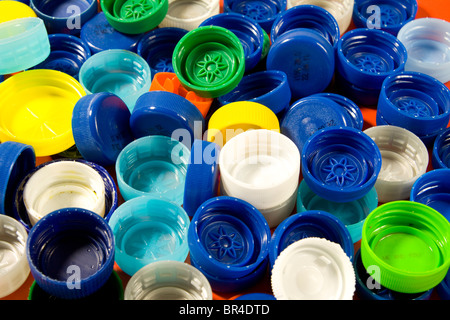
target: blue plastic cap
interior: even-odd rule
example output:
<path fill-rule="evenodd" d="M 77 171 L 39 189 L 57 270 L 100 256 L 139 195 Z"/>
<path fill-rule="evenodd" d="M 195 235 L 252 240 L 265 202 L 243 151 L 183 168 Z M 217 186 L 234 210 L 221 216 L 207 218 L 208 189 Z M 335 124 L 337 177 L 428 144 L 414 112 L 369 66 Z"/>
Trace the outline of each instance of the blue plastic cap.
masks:
<path fill-rule="evenodd" d="M 126 104 L 119 97 L 112 93 L 103 92 L 88 95 L 79 99 L 74 108 L 72 119 L 72 129 L 76 146 L 82 156 L 85 159 L 105 166 L 114 164 L 119 154 L 124 147 L 134 140 L 130 127 L 130 112 Z"/>
<path fill-rule="evenodd" d="M 190 217 L 193 216 L 202 203 L 218 195 L 218 181 L 219 169 L 218 162 L 220 151 L 220 147 L 216 143 L 199 140 L 195 140 L 192 145 L 190 157 L 190 161 L 187 167 L 185 184 L 189 187 L 185 188 L 184 194 L 183 207 Z"/>
<path fill-rule="evenodd" d="M 241 295 L 234 300 L 236 300 L 240 301 L 241 300 L 276 300 L 276 299 L 273 295 L 266 293 L 247 293 L 249 294 L 245 294 Z"/>
<path fill-rule="evenodd" d="M 417 0 L 355 0 L 352 18 L 354 23 L 357 28 L 371 28 L 380 29 L 396 36 L 401 28 L 410 21 L 414 20 L 416 16 L 418 8 Z"/>
<path fill-rule="evenodd" d="M 354 245 L 350 234 L 343 222 L 333 215 L 324 211 L 312 210 L 294 214 L 290 216 L 280 223 L 272 235 L 269 254 L 270 262 L 272 268 L 278 256 L 286 247 L 295 242 L 302 239 L 312 237 L 323 238 L 339 244 L 350 259 L 353 260 L 354 250 Z"/>
<path fill-rule="evenodd" d="M 2 75 L 0 75 L 0 82 L 1 84 L 4 80 L 4 76 Z"/>
<path fill-rule="evenodd" d="M 334 50 L 330 43 L 316 31 L 302 28 L 298 28 L 283 33 L 276 42 L 271 45 L 267 57 L 266 64 L 267 70 L 279 70 L 285 72 L 287 76 L 293 100 L 305 97 L 312 94 L 319 93 L 325 90 L 331 82 L 334 74 L 335 62 Z"/>
<path fill-rule="evenodd" d="M 327 127 L 336 126 L 340 127 L 353 125 L 353 121 L 346 109 L 328 97 L 313 95 L 297 100 L 286 112 L 281 123 L 281 132 L 293 141 L 301 152 L 305 143 L 313 134 L 322 129 Z"/>
<path fill-rule="evenodd" d="M 335 78 L 334 83 L 337 92 L 341 95 L 346 97 L 350 99 L 358 105 L 361 106 L 376 107 L 377 105 L 380 93 L 380 89 L 366 89 L 362 88 L 355 84 L 350 83 L 345 79 L 337 72 L 335 72 Z"/>
<path fill-rule="evenodd" d="M 11 141 L 6 141 L 0 144 L 0 214 L 4 214 L 13 217 L 14 195 L 18 186 L 26 175 L 35 168 L 36 162 L 36 158 L 34 150 L 31 146 Z"/>
<path fill-rule="evenodd" d="M 287 76 L 285 72 L 277 70 L 265 70 L 263 71 L 255 72 L 244 76 L 237 86 L 230 92 L 218 98 L 218 99 L 222 106 L 232 102 L 241 101 L 250 101 L 259 103 L 271 109 L 276 115 L 284 111 L 288 108 L 291 101 L 291 93 Z"/>
<path fill-rule="evenodd" d="M 47 292 L 59 298 L 66 299 L 76 299 L 85 297 L 95 292 L 105 284 L 113 272 L 114 262 L 114 237 L 111 229 L 105 220 L 97 214 L 88 210 L 77 208 L 66 208 L 49 213 L 37 222 L 30 231 L 27 241 L 27 257 L 32 275 L 39 286 Z"/>
<path fill-rule="evenodd" d="M 106 50 L 113 49 L 123 49 L 136 52 L 141 35 L 132 35 L 121 33 L 113 28 L 106 19 L 104 12 L 99 12 L 94 17 L 84 24 L 81 30 L 80 36 L 89 46 L 93 54 Z"/>
<path fill-rule="evenodd" d="M 178 139 L 190 149 L 194 140 L 198 139 L 202 141 L 203 132 L 205 125 L 205 121 L 200 111 L 195 105 L 185 98 L 172 92 L 162 91 L 150 91 L 140 96 L 136 102 L 135 106 L 130 118 L 130 123 L 131 129 L 135 138 L 139 138 L 151 135 L 161 135 Z"/>
<path fill-rule="evenodd" d="M 449 271 L 446 276 L 436 288 L 436 291 L 441 299 L 444 300 L 450 300 L 450 271 Z"/>
<path fill-rule="evenodd" d="M 437 136 L 433 144 L 432 155 L 432 165 L 434 169 L 445 168 L 450 168 L 450 128 L 447 128 Z"/>
<path fill-rule="evenodd" d="M 371 138 L 366 134 L 359 130 L 349 127 L 328 127 L 318 131 L 307 140 L 303 148 L 302 155 L 302 170 L 303 178 L 306 182 L 313 192 L 328 200 L 338 202 L 348 202 L 364 197 L 374 186 L 381 168 L 381 164 L 382 160 L 380 150 Z"/>
<path fill-rule="evenodd" d="M 223 8 L 224 12 L 233 12 L 243 14 L 251 18 L 256 21 L 267 34 L 270 34 L 272 26 L 274 22 L 278 17 L 281 13 L 285 11 L 287 6 L 287 0 L 224 0 L 223 4 Z"/>
<path fill-rule="evenodd" d="M 244 50 L 245 60 L 245 71 L 247 72 L 253 69 L 258 64 L 261 59 L 264 42 L 264 35 L 263 30 L 259 24 L 253 19 L 245 15 L 232 12 L 228 12 L 224 13 L 221 13 L 208 18 L 201 23 L 200 26 L 214 25 L 225 28 L 233 32 L 238 38 L 240 40 Z"/>
<path fill-rule="evenodd" d="M 143 35 L 140 39 L 137 46 L 137 53 L 147 61 L 151 69 L 153 77 L 155 73 L 162 72 L 169 72 L 173 73 L 174 71 L 172 64 L 172 58 L 175 47 L 179 41 L 188 31 L 184 29 L 172 27 L 167 27 L 165 28 L 157 28 Z"/>

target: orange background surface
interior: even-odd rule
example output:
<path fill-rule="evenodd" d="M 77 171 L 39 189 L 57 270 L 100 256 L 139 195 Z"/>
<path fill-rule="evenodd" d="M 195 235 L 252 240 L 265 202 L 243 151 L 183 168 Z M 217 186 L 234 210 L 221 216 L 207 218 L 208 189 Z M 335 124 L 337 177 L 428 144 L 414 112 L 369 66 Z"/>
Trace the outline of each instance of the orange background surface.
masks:
<path fill-rule="evenodd" d="M 418 10 L 416 18 L 432 17 L 442 19 L 450 22 L 450 0 L 417 0 L 418 6 Z M 221 294 L 213 293 L 213 298 L 216 300 L 233 299 L 245 293 L 260 292 L 271 293 L 270 283 L 270 279 L 268 275 L 265 276 L 260 283 L 253 287 L 248 289 L 244 292 L 225 294 Z M 34 280 L 30 273 L 28 278 L 20 288 L 12 294 L 1 299 L 0 300 L 24 300 L 28 299 L 29 290 Z M 360 107 L 364 118 L 364 129 L 376 125 L 375 119 L 376 109 L 368 107 Z M 124 273 L 116 264 L 114 268 L 119 275 L 122 281 L 124 290 L 131 276 Z M 51 157 L 37 158 L 37 165 L 45 162 L 51 160 Z M 113 178 L 115 179 L 114 168 L 105 168 L 109 171 Z M 355 253 L 359 248 L 359 242 L 355 244 Z M 434 292 L 431 299 L 439 299 Z M 446 86 L 450 89 L 450 82 L 446 82 Z M 349 28 L 349 30 L 354 28 L 353 22 Z M 123 203 L 123 199 L 119 199 L 119 205 Z M 190 262 L 188 257 L 186 262 Z"/>

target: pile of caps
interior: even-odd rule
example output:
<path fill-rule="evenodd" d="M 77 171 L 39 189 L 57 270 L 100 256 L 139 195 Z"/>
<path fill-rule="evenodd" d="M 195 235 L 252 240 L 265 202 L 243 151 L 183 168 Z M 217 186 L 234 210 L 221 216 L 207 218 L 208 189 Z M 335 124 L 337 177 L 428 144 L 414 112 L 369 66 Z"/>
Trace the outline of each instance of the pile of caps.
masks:
<path fill-rule="evenodd" d="M 100 0 L 74 1 L 33 0 L 29 2 L 0 1 L 0 296 L 5 297 L 17 290 L 31 274 L 34 279 L 28 299 L 178 299 L 211 300 L 214 292 L 232 293 L 245 292 L 269 275 L 272 292 L 251 296 L 258 299 L 428 299 L 435 287 L 441 299 L 450 298 L 450 129 L 450 91 L 444 83 L 450 80 L 450 22 L 432 18 L 416 19 L 417 3 L 413 0 L 335 0 L 331 1 L 273 0 Z M 376 109 L 376 125 L 365 129 L 361 105 Z M 124 290 L 113 265 L 117 264 L 130 278 Z"/>

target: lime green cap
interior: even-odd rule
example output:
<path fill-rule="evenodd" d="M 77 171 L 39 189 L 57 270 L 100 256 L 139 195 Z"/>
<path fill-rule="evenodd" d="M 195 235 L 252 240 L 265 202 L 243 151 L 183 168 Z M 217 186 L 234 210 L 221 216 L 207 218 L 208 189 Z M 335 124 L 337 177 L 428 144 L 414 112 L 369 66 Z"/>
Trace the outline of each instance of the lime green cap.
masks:
<path fill-rule="evenodd" d="M 372 278 L 388 289 L 403 293 L 417 293 L 426 291 L 438 285 L 445 277 L 450 265 L 450 223 L 443 215 L 430 207 L 420 203 L 409 201 L 393 201 L 380 206 L 369 214 L 363 226 L 361 244 L 361 258 L 364 266 Z"/>
<path fill-rule="evenodd" d="M 172 61 L 174 71 L 183 87 L 194 92 L 201 97 L 214 98 L 225 94 L 231 91 L 240 81 L 244 75 L 245 65 L 245 55 L 241 42 L 234 33 L 222 27 L 216 26 L 204 26 L 195 29 L 187 33 L 178 43 L 174 50 Z"/>

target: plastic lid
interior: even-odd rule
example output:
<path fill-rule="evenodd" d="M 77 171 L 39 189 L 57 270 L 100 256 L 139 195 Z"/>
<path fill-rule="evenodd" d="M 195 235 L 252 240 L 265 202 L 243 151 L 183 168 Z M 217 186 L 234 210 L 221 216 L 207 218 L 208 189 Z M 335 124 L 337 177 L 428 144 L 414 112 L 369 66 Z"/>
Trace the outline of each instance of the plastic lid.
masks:
<path fill-rule="evenodd" d="M 104 12 L 100 12 L 84 24 L 81 30 L 80 35 L 81 39 L 85 41 L 88 45 L 93 54 L 106 50 L 113 49 L 123 49 L 135 52 L 139 41 L 142 35 L 131 35 L 122 33 L 113 28 L 106 18 Z"/>
<path fill-rule="evenodd" d="M 324 96 L 311 95 L 298 100 L 289 107 L 281 122 L 281 132 L 292 140 L 301 152 L 305 143 L 312 135 L 323 128 L 336 126 L 341 127 L 353 125 L 352 119 L 349 112 L 339 104 L 328 97 Z"/>
<path fill-rule="evenodd" d="M 362 88 L 358 85 L 351 83 L 342 77 L 341 73 L 335 72 L 335 78 L 334 83 L 336 91 L 343 96 L 347 97 L 360 106 L 376 107 L 377 105 L 380 93 L 380 88 L 376 89 L 368 89 Z"/>
<path fill-rule="evenodd" d="M 234 12 L 238 13 L 243 14 L 253 19 L 269 34 L 270 34 L 272 26 L 274 22 L 279 15 L 286 10 L 287 3 L 286 0 L 268 1 L 270 0 L 225 0 L 223 4 L 224 12 Z"/>
<path fill-rule="evenodd" d="M 325 211 L 330 213 L 341 221 L 347 228 L 351 236 L 353 243 L 357 243 L 361 240 L 363 224 L 368 214 L 378 206 L 378 199 L 376 189 L 373 187 L 364 197 L 350 202 L 337 202 L 328 200 L 321 197 L 316 194 L 308 187 L 307 183 L 303 180 L 299 185 L 297 197 L 297 212 L 314 211 L 314 210 Z"/>
<path fill-rule="evenodd" d="M 218 98 L 221 104 L 223 105 L 238 101 L 250 101 L 262 104 L 269 108 L 276 114 L 280 113 L 288 108 L 291 100 L 291 93 L 286 73 L 278 70 L 265 70 L 263 71 L 255 72 L 244 76 L 237 86 L 230 92 Z"/>
<path fill-rule="evenodd" d="M 280 128 L 278 119 L 275 113 L 267 107 L 259 103 L 250 101 L 236 101 L 223 106 L 216 110 L 211 116 L 208 123 L 207 138 L 208 141 L 217 143 L 220 147 L 224 146 L 227 142 L 235 136 L 245 131 L 256 129 L 264 129 L 279 132 Z"/>
<path fill-rule="evenodd" d="M 205 123 L 203 116 L 196 106 L 185 98 L 174 93 L 163 91 L 150 91 L 141 95 L 136 102 L 135 107 L 130 118 L 130 126 L 135 138 L 139 138 L 150 135 L 161 135 L 169 137 L 179 140 L 190 149 L 195 139 L 202 139 Z"/>
<path fill-rule="evenodd" d="M 361 131 L 350 127 L 328 127 L 317 132 L 307 140 L 302 151 L 302 170 L 303 178 L 311 189 L 315 193 L 326 199 L 337 202 L 348 202 L 364 197 L 375 184 L 381 168 L 381 154 L 379 148 L 370 137 Z"/>
<path fill-rule="evenodd" d="M 138 270 L 151 263 L 156 261 L 171 260 L 183 262 L 187 258 L 188 252 L 188 228 L 190 224 L 189 217 L 181 206 L 165 199 L 149 196 L 142 196 L 125 202 L 117 208 L 109 220 L 109 224 L 113 232 L 115 241 L 115 260 L 118 266 L 128 275 L 133 276 Z"/>
<path fill-rule="evenodd" d="M 169 6 L 168 11 L 161 23 L 159 25 L 160 28 L 169 27 L 176 27 L 191 31 L 199 27 L 201 22 L 212 16 L 220 13 L 220 0 L 169 0 Z"/>
<path fill-rule="evenodd" d="M 41 288 L 52 295 L 64 299 L 73 299 L 82 298 L 91 294 L 96 291 L 105 284 L 111 275 L 114 265 L 114 236 L 106 221 L 98 215 L 88 210 L 77 208 L 67 208 L 50 213 L 36 223 L 29 233 L 26 250 L 32 276 Z"/>
<path fill-rule="evenodd" d="M 203 97 L 214 98 L 225 94 L 232 90 L 240 81 L 244 75 L 245 65 L 245 55 L 243 47 L 239 39 L 233 32 L 218 26 L 204 26 L 195 29 L 186 34 L 178 43 L 174 50 L 174 54 L 172 60 L 174 71 L 182 85 L 188 89 Z"/>
<path fill-rule="evenodd" d="M 260 301 L 261 300 L 276 300 L 274 296 L 270 294 L 266 293 L 249 293 L 247 294 L 243 294 L 234 299 L 235 300 L 241 301 L 242 300 L 252 300 L 252 301 L 256 300 Z"/>
<path fill-rule="evenodd" d="M 190 161 L 187 167 L 185 184 L 190 187 L 185 188 L 184 195 L 183 207 L 189 216 L 193 216 L 200 205 L 209 199 L 218 196 L 218 183 L 219 169 L 218 165 L 220 150 L 219 146 L 214 143 L 201 140 L 195 140 L 192 145 L 190 159 Z"/>
<path fill-rule="evenodd" d="M 272 270 L 271 281 L 273 293 L 277 300 L 352 300 L 355 290 L 355 276 L 352 263 L 339 244 L 330 241 L 322 238 L 306 238 L 295 242 L 282 251 L 276 260 Z"/>
<path fill-rule="evenodd" d="M 386 78 L 382 86 L 378 103 L 377 113 L 383 116 L 387 123 L 408 129 L 419 136 L 429 135 L 447 127 L 450 119 L 450 90 L 444 84 L 430 76 L 420 73 L 403 71 L 392 75 Z"/>
<path fill-rule="evenodd" d="M 380 29 L 396 36 L 400 29 L 409 22 L 415 19 L 418 9 L 418 5 L 416 0 L 404 0 L 400 1 L 388 0 L 355 0 L 355 4 L 353 14 L 353 19 L 354 23 L 357 28 L 372 28 Z"/>
<path fill-rule="evenodd" d="M 331 82 L 334 72 L 335 61 L 333 48 L 327 40 L 314 30 L 302 28 L 296 28 L 283 33 L 278 37 L 276 42 L 272 42 L 267 58 L 266 63 L 267 70 L 279 70 L 285 72 L 287 76 L 290 89 L 293 99 L 298 99 L 306 96 L 324 91 Z"/>
<path fill-rule="evenodd" d="M 264 34 L 262 29 L 259 24 L 249 17 L 242 14 L 231 12 L 215 15 L 203 21 L 200 25 L 201 26 L 213 25 L 225 28 L 233 32 L 239 39 L 243 47 L 245 56 L 245 71 L 247 72 L 253 69 L 259 62 L 261 60 L 264 43 Z"/>
<path fill-rule="evenodd" d="M 407 52 L 403 44 L 394 36 L 382 30 L 364 28 L 360 28 L 349 31 L 342 36 L 337 43 L 336 70 L 346 81 L 362 89 L 373 89 L 380 90 L 382 84 L 385 78 L 394 73 L 403 71 L 407 57 Z"/>
<path fill-rule="evenodd" d="M 2 121 L 0 128 L 0 141 L 15 141 L 33 146 L 37 157 L 47 156 L 57 154 L 70 148 L 75 144 L 72 131 L 71 121 L 73 109 L 77 101 L 86 94 L 80 83 L 72 77 L 59 71 L 43 69 L 39 70 L 31 70 L 19 73 L 9 78 L 0 85 L 0 117 Z"/>
<path fill-rule="evenodd" d="M 113 49 L 100 52 L 89 58 L 81 67 L 79 76 L 80 82 L 88 93 L 110 92 L 115 94 L 125 102 L 131 112 L 133 109 L 137 99 L 143 94 L 149 91 L 151 83 L 151 71 L 147 62 L 141 56 L 127 50 L 117 49 Z"/>
<path fill-rule="evenodd" d="M 28 234 L 24 227 L 16 220 L 4 214 L 0 214 L 0 298 L 5 297 L 19 289 L 29 276 L 30 270 L 26 256 L 26 245 Z"/>
<path fill-rule="evenodd" d="M 0 1 L 0 23 L 13 20 L 15 19 L 31 17 L 36 17 L 36 13 L 27 5 L 21 2 L 17 1 Z"/>
<path fill-rule="evenodd" d="M 434 209 L 440 213 L 450 221 L 450 180 L 449 182 L 450 174 L 450 169 L 446 168 L 439 168 L 427 172 L 421 175 L 415 182 L 410 191 L 410 200 L 424 204 Z"/>
<path fill-rule="evenodd" d="M 380 206 L 371 212 L 365 222 L 362 233 L 361 248 L 361 258 L 365 268 L 376 268 L 379 283 L 386 288 L 403 293 L 417 293 L 426 291 L 438 285 L 444 278 L 449 268 L 450 262 L 450 249 L 446 242 L 450 234 L 450 223 L 444 216 L 430 207 L 420 203 L 411 201 L 393 201 Z"/>
<path fill-rule="evenodd" d="M 325 1 L 321 0 L 287 0 L 287 10 L 295 6 L 304 5 L 313 5 L 318 6 L 322 8 L 331 13 L 334 18 L 338 24 L 341 35 L 345 33 L 350 25 L 352 21 L 353 9 L 354 4 L 354 0 L 329 0 Z"/>
<path fill-rule="evenodd" d="M 112 93 L 103 92 L 101 93 L 91 94 L 79 99 L 74 108 L 72 119 L 72 128 L 75 141 L 78 150 L 84 159 L 106 166 L 114 164 L 121 150 L 127 145 L 134 140 L 130 127 L 130 112 L 126 104 L 119 97 Z"/>
<path fill-rule="evenodd" d="M 148 0 L 100 0 L 100 5 L 102 10 L 105 14 L 107 21 L 118 31 L 127 34 L 141 34 L 150 31 L 159 25 L 164 18 L 168 11 L 168 0 L 158 0 L 154 1 Z"/>
<path fill-rule="evenodd" d="M 182 206 L 185 186 L 185 178 L 190 155 L 190 150 L 182 143 L 167 136 L 153 135 L 140 138 L 127 145 L 120 153 L 116 161 L 115 169 L 119 188 L 121 194 L 126 201 L 144 195 L 153 195 L 159 197 L 163 197 Z"/>
<path fill-rule="evenodd" d="M 205 276 L 196 268 L 186 263 L 177 261 L 158 261 L 145 266 L 133 275 L 127 284 L 125 291 L 125 300 L 212 300 L 213 298 L 211 286 Z"/>
<path fill-rule="evenodd" d="M 36 17 L 31 17 L 27 18 L 22 18 L 4 22 L 0 24 L 0 59 L 2 62 L 0 66 L 0 74 L 7 75 L 28 69 L 40 63 L 46 59 L 50 53 L 50 46 L 46 29 L 42 20 Z"/>
<path fill-rule="evenodd" d="M 449 271 L 443 281 L 436 287 L 436 291 L 441 299 L 444 300 L 450 300 L 450 273 Z"/>
<path fill-rule="evenodd" d="M 436 138 L 433 144 L 432 155 L 432 165 L 434 169 L 445 168 L 450 168 L 450 157 L 448 146 L 449 148 L 450 136 L 449 138 L 450 132 L 450 128 L 447 128 L 441 132 Z"/>
<path fill-rule="evenodd" d="M 408 53 L 408 59 L 405 66 L 405 71 L 414 71 L 424 73 L 434 77 L 444 83 L 450 81 L 450 63 L 449 54 L 450 42 L 449 38 L 450 28 L 450 22 L 434 18 L 422 18 L 411 21 L 402 27 L 398 33 L 397 37 L 405 46 Z"/>
<path fill-rule="evenodd" d="M 290 216 L 280 223 L 273 233 L 271 238 L 269 256 L 272 267 L 280 253 L 291 244 L 305 238 L 324 238 L 328 240 L 339 244 L 350 259 L 353 260 L 354 250 L 353 242 L 349 232 L 345 225 L 336 216 L 324 211 L 313 210 L 297 213 Z"/>

